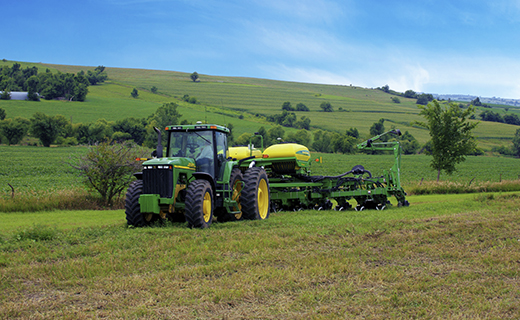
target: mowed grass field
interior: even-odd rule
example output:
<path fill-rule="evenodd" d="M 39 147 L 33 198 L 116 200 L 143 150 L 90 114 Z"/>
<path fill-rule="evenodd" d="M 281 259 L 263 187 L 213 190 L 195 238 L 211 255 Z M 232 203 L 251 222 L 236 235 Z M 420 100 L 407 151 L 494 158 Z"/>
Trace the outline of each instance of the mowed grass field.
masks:
<path fill-rule="evenodd" d="M 388 129 L 395 127 L 413 134 L 421 143 L 425 143 L 429 138 L 428 132 L 414 125 L 414 121 L 423 120 L 416 105 L 416 100 L 399 97 L 401 103 L 397 104 L 391 101 L 392 95 L 375 89 L 352 86 L 326 85 L 280 81 L 240 77 L 225 77 L 200 74 L 201 81 L 197 83 L 190 81 L 189 74 L 171 71 L 135 69 L 106 68 L 109 78 L 107 82 L 101 85 L 89 87 L 89 94 L 86 101 L 81 103 L 62 101 L 42 101 L 38 103 L 30 103 L 17 101 L 0 101 L 0 107 L 6 110 L 8 117 L 24 116 L 29 119 L 37 110 L 51 115 L 61 114 L 75 122 L 93 122 L 100 118 L 113 121 L 129 117 L 147 117 L 165 102 L 176 102 L 180 105 L 179 110 L 188 121 L 206 120 L 220 124 L 232 123 L 237 137 L 243 133 L 251 133 L 257 131 L 260 126 L 271 127 L 265 120 L 265 116 L 281 113 L 281 107 L 284 101 L 290 101 L 294 107 L 301 102 L 309 108 L 311 112 L 296 112 L 298 118 L 305 116 L 311 118 L 311 126 L 315 129 L 326 129 L 343 133 L 351 127 L 358 129 L 362 136 L 368 138 L 370 126 L 381 118 L 386 119 L 385 126 Z M 486 150 L 498 145 L 510 145 L 517 127 L 498 123 L 481 122 L 475 131 L 480 147 Z M 23 67 L 36 65 L 42 73 L 47 68 L 56 72 L 75 72 L 91 69 L 95 67 L 21 63 Z M 320 103 L 329 101 L 336 111 L 332 113 L 321 112 Z M 194 105 L 178 100 L 186 94 L 197 98 L 199 104 Z M 130 94 L 133 88 L 139 89 L 139 99 L 133 99 Z M 508 113 L 520 114 L 520 108 L 510 107 Z M 158 88 L 158 94 L 152 94 L 150 90 L 154 86 Z M 0 61 L 0 65 L 13 65 L 8 61 Z M 495 112 L 504 113 L 504 108 L 497 108 Z"/>
<path fill-rule="evenodd" d="M 159 319 L 370 319 L 434 318 L 465 319 L 518 319 L 520 315 L 520 237 L 519 192 L 506 194 L 411 196 L 412 206 L 381 211 L 310 211 L 273 213 L 268 220 L 215 224 L 208 230 L 188 229 L 183 223 L 151 228 L 134 229 L 125 227 L 123 211 L 46 212 L 26 215 L 26 220 L 46 222 L 22 227 L 0 225 L 0 319 L 45 319 L 136 318 Z M 0 213 L 2 221 L 22 220 L 26 213 Z"/>

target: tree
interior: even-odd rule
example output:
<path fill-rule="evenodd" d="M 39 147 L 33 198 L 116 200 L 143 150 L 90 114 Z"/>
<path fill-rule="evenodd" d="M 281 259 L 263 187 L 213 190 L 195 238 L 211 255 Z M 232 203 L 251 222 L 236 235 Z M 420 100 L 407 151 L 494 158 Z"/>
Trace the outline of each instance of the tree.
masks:
<path fill-rule="evenodd" d="M 427 94 L 423 93 L 423 94 L 417 96 L 417 100 L 416 104 L 421 105 L 427 105 L 429 102 L 434 100 L 432 94 Z"/>
<path fill-rule="evenodd" d="M 199 78 L 199 76 L 197 72 L 193 72 L 190 76 L 191 80 L 194 82 L 196 82 Z"/>
<path fill-rule="evenodd" d="M 151 88 L 151 92 L 155 94 L 157 93 L 158 89 L 156 86 L 152 86 Z"/>
<path fill-rule="evenodd" d="M 127 133 L 131 136 L 131 139 L 136 143 L 140 145 L 142 144 L 146 137 L 146 123 L 145 119 L 139 119 L 130 117 L 120 120 L 116 121 L 112 127 L 114 134 L 118 132 Z M 129 137 L 126 135 L 117 134 L 116 136 L 119 138 Z"/>
<path fill-rule="evenodd" d="M 274 126 L 268 130 L 266 134 L 266 138 L 264 140 L 264 146 L 267 146 L 278 143 L 278 138 L 283 139 L 284 139 L 285 131 L 281 126 Z"/>
<path fill-rule="evenodd" d="M 138 98 L 139 94 L 137 89 L 135 88 L 134 88 L 131 93 L 131 96 L 134 98 Z"/>
<path fill-rule="evenodd" d="M 419 150 L 420 146 L 419 142 L 407 131 L 405 131 L 405 133 L 400 137 L 401 143 L 400 143 L 403 154 L 414 154 Z"/>
<path fill-rule="evenodd" d="M 65 117 L 61 115 L 57 115 L 53 117 L 44 114 L 40 112 L 36 112 L 30 120 L 30 127 L 29 131 L 34 137 L 38 138 L 44 147 L 50 147 L 51 144 L 55 142 L 56 138 L 63 132 L 65 131 L 67 125 L 70 125 L 70 123 Z"/>
<path fill-rule="evenodd" d="M 0 92 L 0 99 L 5 100 L 10 100 L 11 98 L 11 94 L 10 90 L 8 90 L 7 88 L 3 90 L 1 94 Z"/>
<path fill-rule="evenodd" d="M 287 135 L 287 141 L 288 141 L 300 144 L 308 147 L 309 146 L 311 142 L 312 136 L 310 132 L 304 129 L 302 129 L 295 132 L 292 132 Z"/>
<path fill-rule="evenodd" d="M 397 97 L 391 97 L 392 102 L 396 103 L 400 103 L 400 99 Z"/>
<path fill-rule="evenodd" d="M 329 153 L 333 151 L 331 146 L 332 138 L 331 133 L 326 131 L 321 130 L 317 130 L 314 134 L 314 141 L 312 145 L 312 149 L 318 152 L 324 152 Z"/>
<path fill-rule="evenodd" d="M 120 197 L 122 192 L 130 183 L 134 179 L 133 174 L 141 169 L 141 163 L 133 159 L 144 157 L 146 154 L 145 150 L 129 142 L 121 144 L 114 143 L 110 141 L 91 146 L 85 155 L 78 158 L 72 159 L 69 163 L 73 168 L 77 170 L 85 185 L 89 191 L 96 192 L 100 195 L 102 205 L 111 206 L 115 197 Z"/>
<path fill-rule="evenodd" d="M 514 137 L 512 143 L 513 141 L 513 150 L 516 156 L 520 158 L 520 129 L 517 129 Z"/>
<path fill-rule="evenodd" d="M 352 127 L 346 131 L 346 135 L 349 136 L 354 137 L 352 138 L 358 139 L 360 137 L 359 132 L 357 128 L 352 128 Z"/>
<path fill-rule="evenodd" d="M 282 110 L 290 111 L 294 111 L 296 110 L 292 107 L 290 102 L 288 101 L 287 101 L 282 104 Z"/>
<path fill-rule="evenodd" d="M 26 135 L 29 129 L 30 121 L 24 118 L 17 117 L 14 119 L 10 119 L 3 120 L 0 124 L 1 133 L 7 140 L 9 145 L 14 144 L 18 144 Z"/>
<path fill-rule="evenodd" d="M 320 108 L 325 112 L 332 112 L 334 111 L 332 105 L 331 106 L 330 102 L 323 102 L 320 104 Z"/>
<path fill-rule="evenodd" d="M 154 129 L 155 126 L 161 130 L 165 130 L 166 127 L 172 125 L 179 124 L 180 119 L 182 116 L 177 110 L 178 105 L 173 102 L 165 103 L 154 112 L 148 119 L 148 124 L 146 127 L 147 132 L 146 137 L 146 146 L 151 147 L 156 145 L 157 138 L 157 134 Z"/>
<path fill-rule="evenodd" d="M 431 167 L 437 171 L 437 181 L 439 181 L 441 171 L 443 170 L 450 175 L 456 170 L 455 165 L 465 160 L 466 155 L 470 153 L 475 149 L 476 145 L 475 139 L 472 135 L 472 130 L 477 126 L 477 122 L 470 123 L 468 119 L 474 112 L 475 108 L 471 106 L 464 110 L 459 108 L 456 104 L 451 103 L 444 107 L 436 100 L 434 100 L 426 106 L 418 106 L 421 110 L 420 114 L 426 119 L 426 122 L 416 122 L 418 125 L 428 129 L 431 137 L 431 153 L 433 157 L 431 163 Z"/>
<path fill-rule="evenodd" d="M 411 90 L 408 90 L 404 92 L 404 97 L 409 98 L 417 98 L 417 95 L 415 91 Z"/>
<path fill-rule="evenodd" d="M 310 127 L 311 119 L 305 116 L 302 116 L 300 120 L 299 120 L 294 123 L 294 127 L 301 129 L 310 130 Z"/>
<path fill-rule="evenodd" d="M 296 106 L 296 111 L 309 111 L 309 109 L 306 105 L 302 103 L 298 103 Z"/>
<path fill-rule="evenodd" d="M 385 131 L 384 123 L 385 119 L 381 118 L 378 122 L 373 123 L 373 124 L 370 129 L 370 135 L 373 137 L 384 133 Z M 382 136 L 384 137 L 381 137 L 381 141 L 385 141 L 386 136 Z"/>

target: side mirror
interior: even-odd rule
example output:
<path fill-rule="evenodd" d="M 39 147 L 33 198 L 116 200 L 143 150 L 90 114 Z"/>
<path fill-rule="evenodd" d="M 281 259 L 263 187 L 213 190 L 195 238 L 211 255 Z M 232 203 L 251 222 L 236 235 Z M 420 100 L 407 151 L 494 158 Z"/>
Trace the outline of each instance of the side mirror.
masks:
<path fill-rule="evenodd" d="M 162 135 L 160 129 L 159 129 L 156 127 L 154 127 L 154 130 L 157 132 L 158 136 L 158 140 L 157 147 L 155 151 L 156 151 L 156 155 L 158 158 L 162 158 L 163 156 L 163 148 L 161 143 L 161 139 Z"/>

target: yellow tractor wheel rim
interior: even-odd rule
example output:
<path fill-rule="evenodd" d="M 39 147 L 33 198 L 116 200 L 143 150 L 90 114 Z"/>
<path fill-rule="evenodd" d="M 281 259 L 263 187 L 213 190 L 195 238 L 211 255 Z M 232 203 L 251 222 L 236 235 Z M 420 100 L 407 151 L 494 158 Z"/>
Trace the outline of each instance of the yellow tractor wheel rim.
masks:
<path fill-rule="evenodd" d="M 203 218 L 206 223 L 211 219 L 211 208 L 212 210 L 211 196 L 209 192 L 206 192 L 204 195 L 203 206 Z"/>
<path fill-rule="evenodd" d="M 233 207 L 233 210 L 237 211 L 241 211 L 242 207 L 241 206 L 240 199 L 240 195 L 242 188 L 242 183 L 239 181 L 237 181 L 233 187 L 232 201 L 233 200 L 237 201 L 237 207 Z M 238 219 L 240 219 L 242 215 L 242 212 L 235 214 L 235 218 Z"/>
<path fill-rule="evenodd" d="M 268 195 L 269 193 L 266 181 L 262 179 L 259 184 L 258 195 L 258 206 L 259 214 L 261 219 L 266 219 L 268 212 L 269 202 Z"/>

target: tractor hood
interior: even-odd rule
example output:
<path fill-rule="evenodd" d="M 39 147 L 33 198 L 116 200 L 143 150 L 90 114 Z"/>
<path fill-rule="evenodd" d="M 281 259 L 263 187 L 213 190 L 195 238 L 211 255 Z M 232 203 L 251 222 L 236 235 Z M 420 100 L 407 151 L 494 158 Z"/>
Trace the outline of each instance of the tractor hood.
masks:
<path fill-rule="evenodd" d="M 143 166 L 170 166 L 175 168 L 190 169 L 195 170 L 196 167 L 194 159 L 190 158 L 178 157 L 169 157 L 167 158 L 156 158 L 148 160 L 143 163 Z"/>

